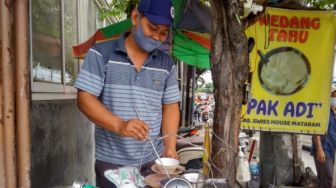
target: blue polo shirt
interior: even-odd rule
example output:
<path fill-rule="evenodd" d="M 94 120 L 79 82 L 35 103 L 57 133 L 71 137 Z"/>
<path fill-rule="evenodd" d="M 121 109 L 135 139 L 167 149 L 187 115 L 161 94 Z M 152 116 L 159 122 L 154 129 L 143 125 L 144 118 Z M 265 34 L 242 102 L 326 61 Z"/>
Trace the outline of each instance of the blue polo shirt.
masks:
<path fill-rule="evenodd" d="M 336 141 L 336 118 L 332 110 L 330 108 L 330 113 L 328 126 L 328 130 L 326 135 L 322 136 L 320 136 L 321 142 L 321 144 L 327 158 L 334 161 L 335 157 Z M 312 151 L 312 155 L 316 156 L 316 146 L 313 140 Z"/>
<path fill-rule="evenodd" d="M 141 119 L 149 125 L 151 129 L 150 134 L 151 138 L 155 138 L 161 136 L 162 113 L 162 105 L 173 103 L 180 101 L 180 97 L 176 71 L 174 63 L 170 56 L 158 50 L 151 52 L 138 73 L 133 63 L 128 58 L 124 44 L 124 40 L 128 33 L 125 33 L 118 39 L 97 44 L 90 49 L 85 59 L 77 79 L 75 83 L 75 87 L 95 95 L 111 112 L 126 121 L 134 118 L 138 118 L 137 110 Z M 98 125 L 95 130 L 96 159 L 114 164 L 123 165 L 135 165 L 152 161 L 156 158 L 154 151 L 148 141 L 139 141 L 129 137 L 123 137 L 102 128 Z M 158 152 L 162 154 L 163 148 L 162 140 L 155 140 L 154 144 Z"/>

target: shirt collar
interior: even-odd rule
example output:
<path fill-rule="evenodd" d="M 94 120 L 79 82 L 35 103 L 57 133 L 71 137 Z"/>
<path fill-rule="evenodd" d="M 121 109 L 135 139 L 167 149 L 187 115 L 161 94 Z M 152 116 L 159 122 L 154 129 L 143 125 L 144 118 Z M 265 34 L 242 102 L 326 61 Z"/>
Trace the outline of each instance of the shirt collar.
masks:
<path fill-rule="evenodd" d="M 120 52 L 127 53 L 125 46 L 125 42 L 124 44 L 126 37 L 131 33 L 127 32 L 124 32 L 126 33 L 122 33 L 119 38 L 117 44 L 117 45 L 115 49 L 115 50 Z"/>
<path fill-rule="evenodd" d="M 118 40 L 117 46 L 116 46 L 115 50 L 119 52 L 123 52 L 123 53 L 127 54 L 127 52 L 125 46 L 125 41 L 126 37 L 130 34 L 130 32 L 126 32 L 122 34 L 121 34 Z M 156 58 L 154 57 L 158 56 L 158 51 L 160 50 L 156 49 L 155 50 L 149 53 L 149 57 L 152 58 Z"/>

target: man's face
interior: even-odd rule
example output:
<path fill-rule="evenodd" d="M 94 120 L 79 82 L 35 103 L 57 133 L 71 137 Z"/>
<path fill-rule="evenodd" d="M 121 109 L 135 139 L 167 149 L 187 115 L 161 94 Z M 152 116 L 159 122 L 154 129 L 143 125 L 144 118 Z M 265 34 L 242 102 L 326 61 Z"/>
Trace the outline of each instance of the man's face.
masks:
<path fill-rule="evenodd" d="M 133 17 L 133 24 L 137 27 L 139 27 L 138 24 L 137 20 L 134 20 L 134 18 L 137 19 L 139 15 L 140 17 L 139 24 L 140 24 L 143 30 L 145 36 L 153 38 L 155 40 L 163 42 L 166 41 L 169 34 L 169 26 L 165 25 L 156 25 L 150 22 L 147 18 L 137 11 L 135 12 L 136 16 Z"/>
<path fill-rule="evenodd" d="M 332 100 L 335 98 L 336 98 L 336 91 L 333 91 L 331 94 L 331 106 L 330 106 L 333 111 L 336 112 L 336 105 L 334 104 Z"/>

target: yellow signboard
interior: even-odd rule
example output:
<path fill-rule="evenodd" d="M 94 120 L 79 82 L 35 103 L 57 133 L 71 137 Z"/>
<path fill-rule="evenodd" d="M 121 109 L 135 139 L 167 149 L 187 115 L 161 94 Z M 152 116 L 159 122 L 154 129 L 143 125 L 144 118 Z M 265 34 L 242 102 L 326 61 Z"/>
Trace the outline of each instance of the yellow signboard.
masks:
<path fill-rule="evenodd" d="M 265 131 L 288 132 L 315 134 L 325 134 L 327 130 L 330 104 L 330 93 L 336 36 L 336 16 L 334 12 L 330 11 L 318 11 L 292 10 L 273 8 L 267 8 L 267 14 L 252 26 L 248 29 L 246 33 L 248 37 L 253 37 L 255 41 L 255 45 L 250 55 L 250 64 L 252 73 L 251 88 L 251 97 L 247 105 L 243 106 L 242 112 L 241 125 L 241 129 L 248 129 Z"/>

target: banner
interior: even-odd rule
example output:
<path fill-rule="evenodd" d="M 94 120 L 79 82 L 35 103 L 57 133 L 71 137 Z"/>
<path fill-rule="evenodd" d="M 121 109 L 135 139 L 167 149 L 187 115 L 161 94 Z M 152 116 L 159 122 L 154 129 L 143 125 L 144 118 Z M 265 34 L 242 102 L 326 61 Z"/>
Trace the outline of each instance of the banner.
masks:
<path fill-rule="evenodd" d="M 255 45 L 250 55 L 250 64 L 252 73 L 251 86 L 251 97 L 247 105 L 243 105 L 241 121 L 241 129 L 247 129 L 277 132 L 290 132 L 310 134 L 325 134 L 327 129 L 330 105 L 330 96 L 335 48 L 336 32 L 336 17 L 334 12 L 330 11 L 292 10 L 273 8 L 267 8 L 266 15 L 257 22 L 246 31 L 247 36 L 255 39 Z"/>

